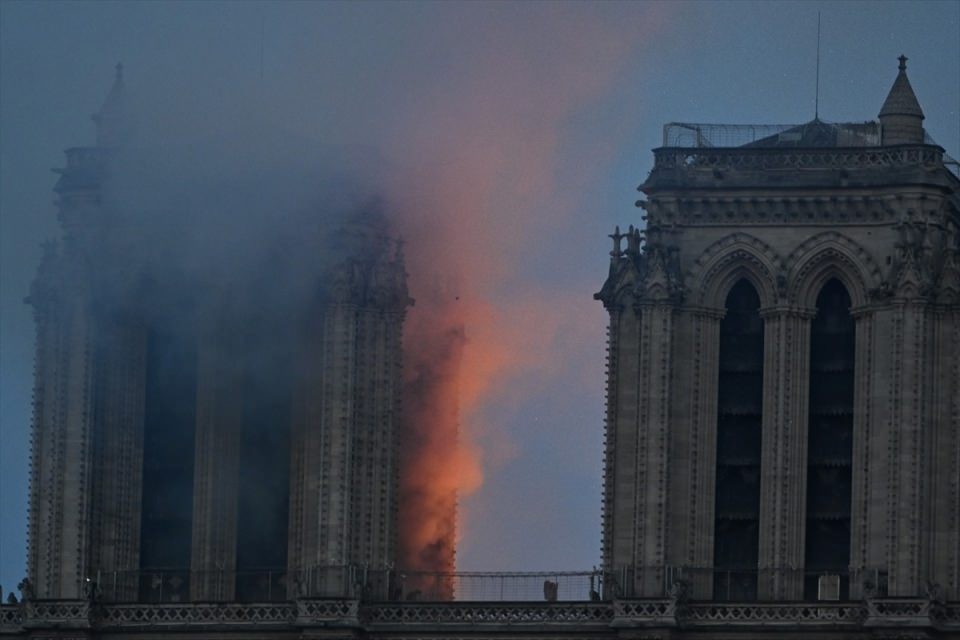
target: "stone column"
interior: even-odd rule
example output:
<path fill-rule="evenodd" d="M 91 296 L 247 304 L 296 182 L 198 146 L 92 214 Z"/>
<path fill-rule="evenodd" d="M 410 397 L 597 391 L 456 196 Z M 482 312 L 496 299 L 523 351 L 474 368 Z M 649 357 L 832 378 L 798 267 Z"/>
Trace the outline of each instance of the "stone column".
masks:
<path fill-rule="evenodd" d="M 233 598 L 236 581 L 236 548 L 237 526 L 239 446 L 243 415 L 243 399 L 242 372 L 238 362 L 237 340 L 224 330 L 223 323 L 211 323 L 198 339 L 197 364 L 197 390 L 191 558 L 190 596 L 193 601 L 228 600 Z"/>
<path fill-rule="evenodd" d="M 803 597 L 804 535 L 805 524 L 809 388 L 810 324 L 815 311 L 790 307 L 773 307 L 760 311 L 764 322 L 764 372 L 763 423 L 761 457 L 761 492 L 758 595 L 760 599 L 797 600 Z"/>
<path fill-rule="evenodd" d="M 673 336 L 674 306 L 668 301 L 643 301 L 637 304 L 638 316 L 638 349 L 634 356 L 638 358 L 636 383 L 637 405 L 636 428 L 637 438 L 633 468 L 635 472 L 635 524 L 634 555 L 636 559 L 634 583 L 637 597 L 663 596 L 669 530 L 667 514 L 670 452 L 669 447 L 669 433 L 671 422 L 671 391 L 673 372 Z"/>
<path fill-rule="evenodd" d="M 710 569 L 714 560 L 714 538 L 719 356 L 719 329 L 724 310 L 696 308 L 686 309 L 678 317 L 675 350 L 676 361 L 683 364 L 682 368 L 678 366 L 675 378 L 676 391 L 671 432 L 672 470 L 671 488 L 675 497 L 670 501 L 671 521 L 677 528 L 670 536 L 669 553 L 670 563 L 685 568 L 685 576 L 692 590 L 690 596 L 695 599 L 709 599 L 712 595 L 712 577 Z"/>
<path fill-rule="evenodd" d="M 380 569 L 390 565 L 396 557 L 395 513 L 397 482 L 397 455 L 398 388 L 401 357 L 400 346 L 402 320 L 399 314 L 374 308 L 365 308 L 358 313 L 357 348 L 357 374 L 354 404 L 355 409 L 352 429 L 357 440 L 354 452 L 354 475 L 350 482 L 356 489 L 351 507 L 351 529 L 356 533 L 351 540 L 350 558 L 355 562 Z"/>
<path fill-rule="evenodd" d="M 610 309 L 610 335 L 608 365 L 608 397 L 605 454 L 605 476 L 603 544 L 604 548 L 605 569 L 617 583 L 616 591 L 624 596 L 633 589 L 632 578 L 623 574 L 637 565 L 636 547 L 637 475 L 636 452 L 638 448 L 639 370 L 639 312 L 630 305 L 617 306 Z M 608 589 L 612 580 L 608 577 Z"/>
<path fill-rule="evenodd" d="M 889 511 L 887 561 L 889 572 L 889 595 L 909 597 L 918 595 L 922 585 L 929 577 L 931 492 L 930 481 L 932 436 L 931 422 L 934 393 L 931 375 L 932 350 L 935 343 L 932 337 L 933 320 L 928 303 L 920 298 L 893 300 L 893 340 L 889 347 L 893 353 L 893 365 L 889 380 L 890 426 L 888 448 L 889 463 L 888 496 Z"/>
<path fill-rule="evenodd" d="M 617 461 L 618 446 L 617 429 L 620 410 L 620 362 L 621 316 L 624 312 L 619 306 L 613 306 L 608 309 L 610 317 L 607 332 L 606 361 L 606 376 L 604 442 L 604 466 L 601 515 L 602 522 L 601 535 L 601 553 L 604 563 L 604 571 L 612 574 L 621 562 L 622 558 L 617 553 L 619 547 L 615 548 L 617 491 L 618 485 Z"/>
<path fill-rule="evenodd" d="M 295 394 L 293 414 L 291 476 L 291 506 L 288 563 L 290 574 L 312 593 L 319 595 L 341 595 L 346 586 L 345 572 L 339 570 L 349 561 L 351 482 L 353 452 L 351 427 L 354 409 L 354 382 L 356 371 L 356 306 L 347 300 L 329 303 L 319 314 L 307 336 L 308 345 L 304 351 L 303 374 Z"/>
<path fill-rule="evenodd" d="M 75 281 L 48 283 L 51 288 L 41 291 L 42 286 L 35 286 L 31 299 L 35 307 L 37 327 L 37 351 L 35 370 L 29 559 L 28 570 L 37 598 L 82 598 L 84 581 L 90 569 L 89 557 L 91 461 L 93 428 L 95 360 L 91 340 L 91 321 L 86 292 Z"/>
<path fill-rule="evenodd" d="M 864 580 L 874 580 L 875 576 L 868 575 L 877 566 L 871 555 L 871 534 L 883 528 L 883 517 L 876 511 L 877 496 L 882 496 L 882 478 L 878 476 L 875 463 L 882 453 L 878 448 L 872 393 L 876 371 L 876 346 L 875 311 L 871 308 L 852 309 L 855 323 L 853 438 L 851 491 L 851 539 L 849 593 L 851 599 L 859 599 L 863 597 Z"/>
<path fill-rule="evenodd" d="M 960 472 L 960 361 L 960 304 L 943 305 L 935 314 L 935 361 L 933 375 L 936 397 L 930 423 L 933 428 L 933 457 L 931 487 L 933 494 L 931 569 L 931 580 L 943 587 L 945 599 L 955 601 L 960 599 Z"/>
<path fill-rule="evenodd" d="M 146 361 L 146 330 L 138 320 L 125 316 L 102 320 L 99 331 L 97 355 L 100 364 L 96 396 L 97 400 L 96 430 L 91 543 L 91 568 L 104 598 L 122 601 L 136 599 L 139 563 L 142 486 L 143 434 Z"/>

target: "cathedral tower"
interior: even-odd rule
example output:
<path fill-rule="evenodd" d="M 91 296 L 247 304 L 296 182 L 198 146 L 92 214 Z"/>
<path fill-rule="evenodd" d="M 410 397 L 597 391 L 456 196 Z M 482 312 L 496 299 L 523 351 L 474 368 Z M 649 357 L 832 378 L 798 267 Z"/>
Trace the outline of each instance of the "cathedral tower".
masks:
<path fill-rule="evenodd" d="M 387 571 L 396 557 L 397 445 L 401 376 L 401 332 L 409 300 L 402 253 L 375 206 L 355 212 L 316 212 L 331 223 L 301 237 L 308 260 L 287 274 L 306 282 L 301 298 L 284 297 L 286 281 L 221 281 L 186 269 L 157 270 L 138 253 L 144 248 L 131 241 L 125 212 L 109 205 L 104 194 L 124 142 L 124 82 L 119 65 L 114 85 L 97 116 L 97 146 L 70 148 L 56 188 L 63 241 L 48 246 L 29 296 L 37 327 L 28 563 L 33 597 L 74 600 L 92 588 L 113 601 L 279 600 L 301 595 L 352 595 L 357 567 Z"/>
<path fill-rule="evenodd" d="M 650 598 L 685 583 L 695 599 L 739 600 L 857 599 L 866 595 L 919 596 L 936 583 L 949 600 L 960 598 L 960 487 L 956 471 L 960 463 L 960 185 L 942 149 L 924 137 L 922 111 L 906 76 L 906 59 L 901 56 L 899 73 L 876 123 L 830 124 L 817 120 L 793 128 L 668 124 L 643 191 L 646 228 L 614 232 L 609 277 L 598 295 L 610 313 L 602 556 L 611 591 Z"/>

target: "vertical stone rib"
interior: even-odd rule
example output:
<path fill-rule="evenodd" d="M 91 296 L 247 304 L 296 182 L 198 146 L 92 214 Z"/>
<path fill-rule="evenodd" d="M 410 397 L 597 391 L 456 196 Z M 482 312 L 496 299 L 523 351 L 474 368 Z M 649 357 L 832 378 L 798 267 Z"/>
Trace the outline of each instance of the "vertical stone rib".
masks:
<path fill-rule="evenodd" d="M 243 394 L 238 372 L 234 369 L 229 347 L 221 344 L 220 332 L 212 327 L 201 339 L 198 352 L 198 384 L 197 395 L 191 564 L 191 599 L 196 600 L 228 600 L 233 598 L 236 580 L 239 441 L 243 415 L 242 402 Z"/>
<path fill-rule="evenodd" d="M 635 550 L 637 573 L 635 581 L 638 597 L 663 595 L 668 530 L 666 512 L 668 497 L 669 456 L 668 435 L 670 416 L 670 390 L 672 377 L 673 317 L 674 310 L 670 304 L 643 304 L 640 314 L 638 401 L 636 456 L 633 464 L 637 471 L 635 512 L 637 521 Z"/>
<path fill-rule="evenodd" d="M 873 311 L 854 312 L 856 325 L 855 336 L 853 441 L 851 515 L 850 598 L 862 598 L 862 577 L 870 566 L 868 550 L 870 545 L 869 539 L 871 528 L 879 523 L 872 523 L 870 506 L 873 501 L 873 488 L 870 444 L 873 437 L 871 429 L 871 396 L 875 344 Z"/>
<path fill-rule="evenodd" d="M 687 540 L 686 562 L 694 570 L 692 576 L 692 597 L 702 599 L 711 597 L 712 577 L 707 569 L 713 565 L 717 435 L 717 409 L 719 366 L 719 332 L 723 311 L 702 309 L 692 313 L 694 351 L 692 363 L 694 386 L 690 399 L 678 398 L 677 402 L 691 402 L 690 431 L 688 505 L 689 529 Z"/>
<path fill-rule="evenodd" d="M 604 562 L 604 572 L 611 573 L 614 569 L 615 563 L 613 546 L 616 512 L 614 506 L 616 493 L 615 472 L 615 455 L 617 448 L 618 387 L 619 333 L 621 311 L 618 307 L 609 311 L 609 322 L 607 331 L 606 376 L 606 416 L 604 428 L 604 465 L 602 493 L 601 557 Z"/>
<path fill-rule="evenodd" d="M 803 592 L 804 530 L 809 369 L 809 342 L 811 311 L 792 308 L 774 308 L 763 311 L 765 352 L 764 361 L 764 388 L 761 472 L 760 573 L 759 592 L 760 599 L 800 599 Z"/>
<path fill-rule="evenodd" d="M 930 366 L 929 311 L 925 303 L 917 301 L 900 301 L 895 310 L 895 357 L 894 374 L 891 378 L 891 475 L 890 483 L 891 537 L 888 544 L 889 590 L 891 596 L 915 596 L 928 576 L 927 553 L 929 548 L 930 512 L 927 475 L 930 469 L 930 433 L 929 422 Z"/>
<path fill-rule="evenodd" d="M 33 466 L 31 473 L 31 501 L 29 561 L 36 596 L 40 598 L 76 598 L 82 595 L 84 581 L 91 569 L 90 560 L 91 503 L 93 478 L 91 459 L 95 444 L 92 425 L 96 411 L 94 394 L 96 366 L 91 340 L 91 319 L 84 290 L 74 287 L 69 296 L 56 297 L 57 310 L 51 313 L 52 307 L 45 308 L 38 318 L 38 376 L 35 388 Z"/>
<path fill-rule="evenodd" d="M 932 536 L 928 558 L 932 580 L 943 587 L 948 600 L 958 600 L 957 566 L 960 549 L 960 513 L 960 458 L 960 420 L 957 413 L 957 373 L 960 350 L 960 326 L 956 322 L 956 313 L 948 309 L 939 309 L 934 316 L 934 368 L 932 374 L 934 396 L 930 423 L 933 427 L 932 456 L 930 486 L 932 493 L 931 532 Z"/>
<path fill-rule="evenodd" d="M 615 387 L 616 407 L 612 417 L 615 421 L 608 430 L 613 434 L 613 444 L 608 445 L 612 463 L 608 468 L 608 482 L 612 487 L 609 498 L 608 545 L 611 551 L 606 557 L 608 561 L 608 570 L 615 572 L 617 581 L 622 579 L 619 573 L 637 565 L 636 542 L 638 531 L 636 500 L 638 484 L 637 454 L 638 438 L 638 404 L 640 349 L 638 323 L 640 313 L 630 305 L 614 314 L 617 324 L 612 336 L 611 343 L 616 346 L 612 363 L 615 372 L 610 381 Z M 621 584 L 622 588 L 629 589 L 633 585 Z"/>
<path fill-rule="evenodd" d="M 91 570 L 99 576 L 101 590 L 104 594 L 124 600 L 135 598 L 137 591 L 136 571 L 139 567 L 141 509 L 144 405 L 146 361 L 146 330 L 141 324 L 127 317 L 104 322 L 99 330 L 101 367 L 98 386 L 98 439 L 95 457 L 98 462 L 94 471 L 96 478 L 92 497 L 95 517 L 91 537 Z"/>
<path fill-rule="evenodd" d="M 28 574 L 38 597 L 55 597 L 59 590 L 56 584 L 56 564 L 53 526 L 57 503 L 55 478 L 58 432 L 61 427 L 62 415 L 61 405 L 62 399 L 63 366 L 62 297 L 54 286 L 45 292 L 39 285 L 47 284 L 39 279 L 30 300 L 34 306 L 37 335 L 33 400 L 31 464 L 30 475 L 30 508 L 28 536 Z"/>

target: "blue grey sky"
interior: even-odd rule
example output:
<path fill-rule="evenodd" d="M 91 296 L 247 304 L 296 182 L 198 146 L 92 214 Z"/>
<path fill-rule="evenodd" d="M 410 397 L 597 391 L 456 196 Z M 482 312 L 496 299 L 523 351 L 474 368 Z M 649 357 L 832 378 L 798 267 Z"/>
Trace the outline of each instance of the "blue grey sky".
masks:
<path fill-rule="evenodd" d="M 115 62 L 125 63 L 127 83 L 158 135 L 182 140 L 215 127 L 233 131 L 236 152 L 257 147 L 253 131 L 245 141 L 245 123 L 263 123 L 313 143 L 360 146 L 391 162 L 437 176 L 438 195 L 463 233 L 449 242 L 464 264 L 463 292 L 475 301 L 466 330 L 478 345 L 497 344 L 508 354 L 490 364 L 467 407 L 468 440 L 475 449 L 484 480 L 463 495 L 458 567 L 465 570 L 530 570 L 589 568 L 599 562 L 604 312 L 591 297 L 605 279 L 609 232 L 616 225 L 639 224 L 635 188 L 647 174 L 665 122 L 798 123 L 813 119 L 817 12 L 821 12 L 820 118 L 830 121 L 873 120 L 896 75 L 897 55 L 907 54 L 909 78 L 926 113 L 926 130 L 954 157 L 960 150 L 960 2 L 922 2 L 420 3 L 6 2 L 0 4 L 0 584 L 9 590 L 24 574 L 26 504 L 33 338 L 32 318 L 23 302 L 40 256 L 40 242 L 58 235 L 50 169 L 62 165 L 62 149 L 93 142 L 92 115 L 110 88 Z"/>

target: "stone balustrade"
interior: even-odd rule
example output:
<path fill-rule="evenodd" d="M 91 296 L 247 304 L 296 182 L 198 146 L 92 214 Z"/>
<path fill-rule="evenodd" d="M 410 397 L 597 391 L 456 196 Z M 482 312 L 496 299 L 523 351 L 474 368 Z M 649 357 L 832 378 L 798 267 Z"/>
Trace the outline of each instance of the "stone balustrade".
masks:
<path fill-rule="evenodd" d="M 550 630 L 575 632 L 584 637 L 611 637 L 627 628 L 680 629 L 693 635 L 720 628 L 748 632 L 780 628 L 871 633 L 879 629 L 913 629 L 921 633 L 960 633 L 960 602 L 940 604 L 921 598 L 886 598 L 844 603 L 729 603 L 681 602 L 671 599 L 640 599 L 605 602 L 536 602 L 362 603 L 356 600 L 307 599 L 281 603 L 96 604 L 83 601 L 29 601 L 24 603 L 0 605 L 0 636 L 25 637 L 47 630 L 70 630 L 85 634 L 169 630 L 203 632 L 209 637 L 221 631 L 236 637 L 236 632 L 289 631 L 313 628 L 339 628 L 351 634 L 422 632 L 446 629 L 477 637 L 505 630 L 532 635 Z"/>

